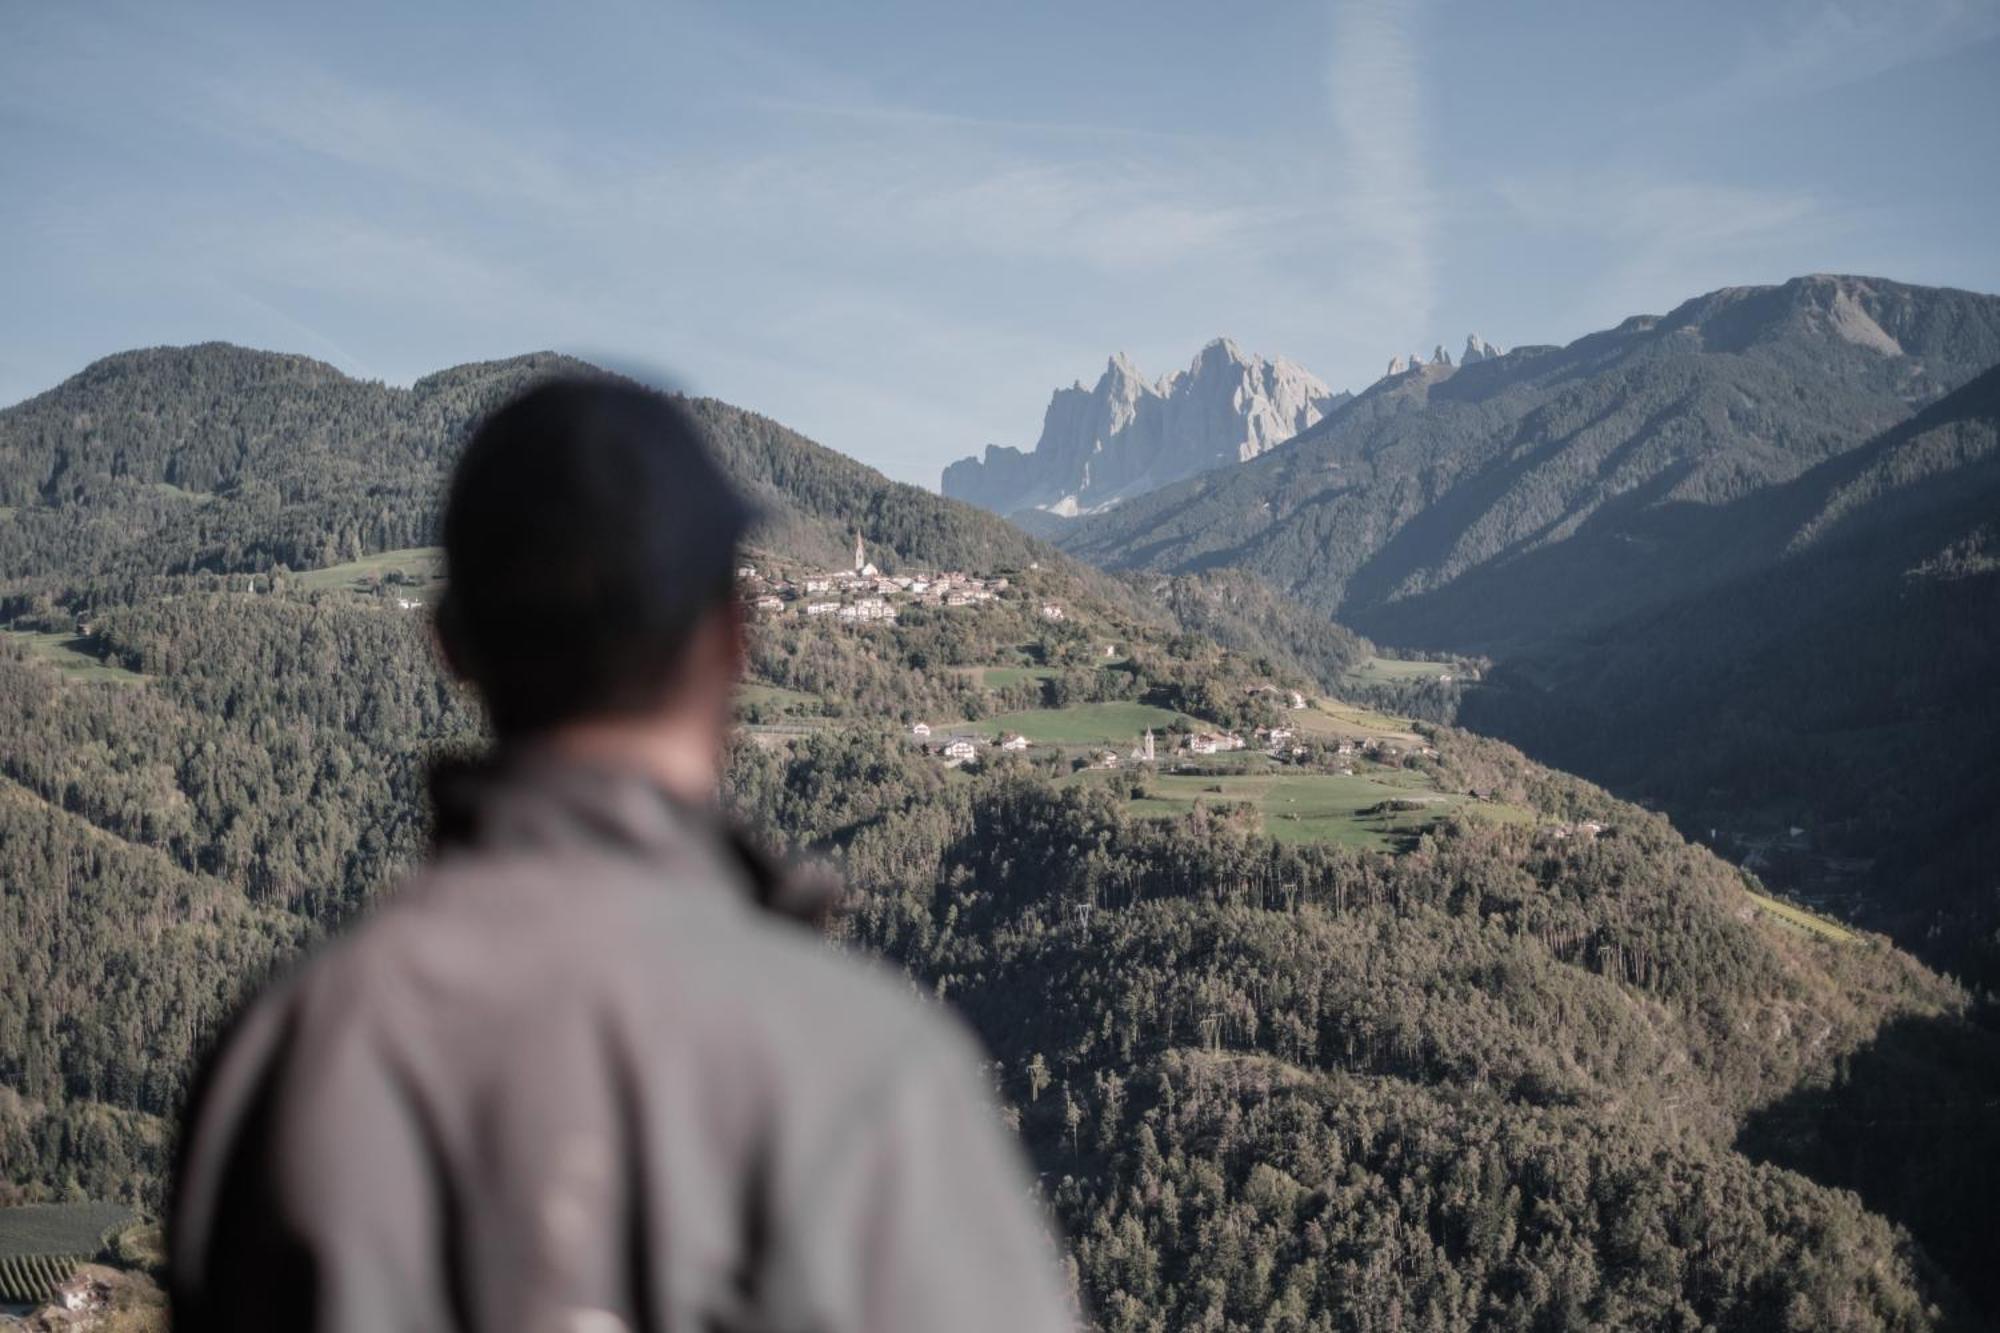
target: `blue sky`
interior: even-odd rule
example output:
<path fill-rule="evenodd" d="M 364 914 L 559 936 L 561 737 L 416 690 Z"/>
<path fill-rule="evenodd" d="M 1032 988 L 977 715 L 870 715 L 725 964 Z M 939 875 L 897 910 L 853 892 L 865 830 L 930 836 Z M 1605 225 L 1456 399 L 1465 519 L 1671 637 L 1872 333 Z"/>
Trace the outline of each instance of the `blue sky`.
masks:
<path fill-rule="evenodd" d="M 1051 388 L 1095 376 L 1115 349 L 1156 375 L 1181 366 L 1212 336 L 1292 357 L 1340 387 L 1362 388 L 1394 353 L 1459 345 L 1469 330 L 1502 344 L 1560 342 L 1718 286 L 1833 270 L 2000 291 L 2000 0 L 1626 4 L 1331 0 L 1310 4 L 810 4 L 48 5 L 0 0 L 0 402 L 23 399 L 115 349 L 217 338 L 320 356 L 353 374 L 399 383 L 456 363 L 554 346 L 758 409 L 903 479 L 934 485 L 941 465 L 990 441 L 1030 446 Z"/>

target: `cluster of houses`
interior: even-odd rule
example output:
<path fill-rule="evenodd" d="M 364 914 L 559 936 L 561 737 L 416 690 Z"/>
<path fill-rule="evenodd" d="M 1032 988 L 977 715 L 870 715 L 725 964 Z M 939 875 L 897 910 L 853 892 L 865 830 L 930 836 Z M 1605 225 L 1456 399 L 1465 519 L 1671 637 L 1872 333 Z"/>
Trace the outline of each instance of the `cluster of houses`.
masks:
<path fill-rule="evenodd" d="M 747 604 L 762 615 L 782 615 L 795 606 L 804 616 L 851 622 L 889 622 L 897 619 L 899 603 L 954 608 L 994 601 L 1010 584 L 1005 576 L 983 577 L 957 571 L 883 574 L 867 558 L 862 538 L 856 533 L 853 567 L 845 571 L 810 573 L 792 580 L 762 573 L 753 565 L 738 566 L 735 576 Z"/>
<path fill-rule="evenodd" d="M 1031 743 L 1019 733 L 1002 733 L 996 741 L 976 733 L 953 732 L 934 751 L 948 767 L 971 761 L 986 747 L 1016 752 L 1028 749 Z M 1149 727 L 1124 759 L 1113 749 L 1100 749 L 1091 756 L 1091 767 L 1114 770 L 1124 761 L 1142 764 L 1156 763 L 1156 740 Z M 1205 755 L 1247 749 L 1243 736 L 1229 732 L 1195 732 L 1183 738 L 1181 748 L 1189 754 Z M 1273 754 L 1304 752 L 1295 743 L 1295 731 L 1286 727 L 1260 728 L 1254 734 L 1258 746 Z M 934 728 L 921 720 L 910 727 L 911 740 L 929 747 L 934 743 Z"/>

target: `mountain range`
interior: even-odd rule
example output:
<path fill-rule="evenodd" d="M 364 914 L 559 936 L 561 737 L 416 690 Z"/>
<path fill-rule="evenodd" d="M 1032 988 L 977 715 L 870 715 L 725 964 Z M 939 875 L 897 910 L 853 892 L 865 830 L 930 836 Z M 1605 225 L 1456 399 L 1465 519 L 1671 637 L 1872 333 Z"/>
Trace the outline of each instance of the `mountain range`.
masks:
<path fill-rule="evenodd" d="M 1819 892 L 1862 892 L 1917 947 L 1980 939 L 1978 975 L 1992 969 L 2000 910 L 1960 876 L 1945 927 L 1916 885 L 1951 882 L 1992 838 L 1978 770 L 1951 768 L 1996 716 L 1983 684 L 1996 663 L 1991 549 L 1993 366 L 2000 361 L 2000 297 L 1858 277 L 1815 275 L 1772 286 L 1723 289 L 1560 347 L 1526 347 L 1457 368 L 1434 361 L 1385 378 L 1288 443 L 1243 465 L 1209 472 L 1053 529 L 1065 549 L 1108 567 L 1183 572 L 1234 567 L 1384 643 L 1493 658 L 1499 666 L 1463 697 L 1464 717 L 1550 759 L 1667 806 L 1689 831 L 1770 861 L 1774 835 L 1792 852 L 1765 870 Z M 1955 778 L 1934 783 L 1940 758 Z"/>
<path fill-rule="evenodd" d="M 1067 1271 L 1097 1328 L 1975 1327 L 2000 1301 L 1986 1248 L 1998 1059 L 1970 995 L 1887 943 L 1776 902 L 1657 816 L 1481 736 L 1326 701 L 1280 712 L 1282 692 L 1348 668 L 1367 647 L 1242 570 L 1107 576 L 967 505 L 894 483 L 752 411 L 693 399 L 718 457 L 767 512 L 753 558 L 761 569 L 845 566 L 856 530 L 883 568 L 1007 570 L 1013 586 L 982 610 L 912 607 L 893 625 L 786 616 L 752 643 L 754 729 L 731 746 L 722 794 L 779 848 L 831 859 L 852 888 L 841 938 L 881 953 L 974 1026 L 1067 1243 Z M 425 763 L 479 742 L 477 715 L 441 674 L 423 628 L 438 487 L 477 415 L 537 377 L 594 370 L 547 354 L 459 367 L 395 390 L 305 359 L 213 345 L 112 356 L 0 418 L 0 974 L 0 1198 L 114 1197 L 157 1206 L 189 1067 L 245 987 L 378 899 L 423 848 Z M 1186 773 L 1078 768 L 1053 744 L 947 771 L 909 738 L 910 724 L 1079 726 L 1102 715 L 1301 728 L 1305 755 L 1211 755 Z M 1945 402 L 1865 456 L 1846 480 L 1885 473 L 1926 514 L 1957 456 L 1983 448 L 1978 402 Z M 1978 531 L 1912 566 L 1968 587 L 1992 552 Z M 1375 394 L 1377 406 L 1438 389 L 1444 366 L 1428 364 Z M 1802 498 L 1833 551 L 1853 509 Z M 1346 728 L 1394 735 L 1396 753 L 1337 745 Z M 1357 803 L 1371 794 L 1318 834 L 1309 802 Z"/>

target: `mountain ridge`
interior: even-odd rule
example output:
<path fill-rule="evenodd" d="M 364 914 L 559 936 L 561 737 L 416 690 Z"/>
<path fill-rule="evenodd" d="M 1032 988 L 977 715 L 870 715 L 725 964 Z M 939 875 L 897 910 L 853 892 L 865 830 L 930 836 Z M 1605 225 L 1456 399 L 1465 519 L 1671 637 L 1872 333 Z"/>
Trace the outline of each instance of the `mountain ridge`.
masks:
<path fill-rule="evenodd" d="M 1785 478 L 1857 445 L 2000 360 L 2000 297 L 1857 278 L 1807 277 L 1774 286 L 1722 289 L 1682 303 L 1664 316 L 1637 316 L 1561 347 L 1525 346 L 1467 367 L 1432 367 L 1384 379 L 1284 446 L 1240 466 L 1192 477 L 1061 528 L 1059 545 L 1098 564 L 1176 571 L 1245 564 L 1299 599 L 1381 638 L 1371 618 L 1391 604 L 1450 582 L 1472 568 L 1564 540 L 1600 510 L 1638 518 L 1663 503 L 1717 503 Z M 1891 355 L 1871 329 L 1895 341 Z"/>

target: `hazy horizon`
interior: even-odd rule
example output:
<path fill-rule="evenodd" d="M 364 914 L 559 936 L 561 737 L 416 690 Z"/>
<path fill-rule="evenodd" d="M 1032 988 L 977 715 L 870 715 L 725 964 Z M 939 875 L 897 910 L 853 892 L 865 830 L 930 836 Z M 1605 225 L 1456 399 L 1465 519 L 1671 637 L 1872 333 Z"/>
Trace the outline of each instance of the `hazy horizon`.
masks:
<path fill-rule="evenodd" d="M 841 13 L 598 6 L 585 23 L 444 7 L 413 18 L 379 7 L 305 16 L 214 5 L 168 19 L 140 7 L 15 13 L 1 62 L 0 127 L 16 184 L 0 204 L 1 267 L 19 313 L 0 351 L 0 403 L 32 397 L 98 357 L 133 347 L 218 340 L 318 356 L 350 374 L 399 384 L 452 365 L 552 348 L 756 409 L 904 480 L 935 488 L 943 464 L 994 443 L 1031 447 L 1051 388 L 1094 378 L 1116 350 L 1159 377 L 1216 337 L 1296 361 L 1338 388 L 1364 388 L 1391 357 L 1481 335 L 1504 346 L 1567 340 L 1714 289 L 1836 271 L 1992 292 L 2000 284 L 1990 227 L 2000 183 L 1970 167 L 2000 150 L 2000 6 L 1943 0 L 1632 12 L 1543 3 L 1531 13 L 1344 0 L 1225 14 L 1196 6 L 935 16 L 912 4 Z"/>

